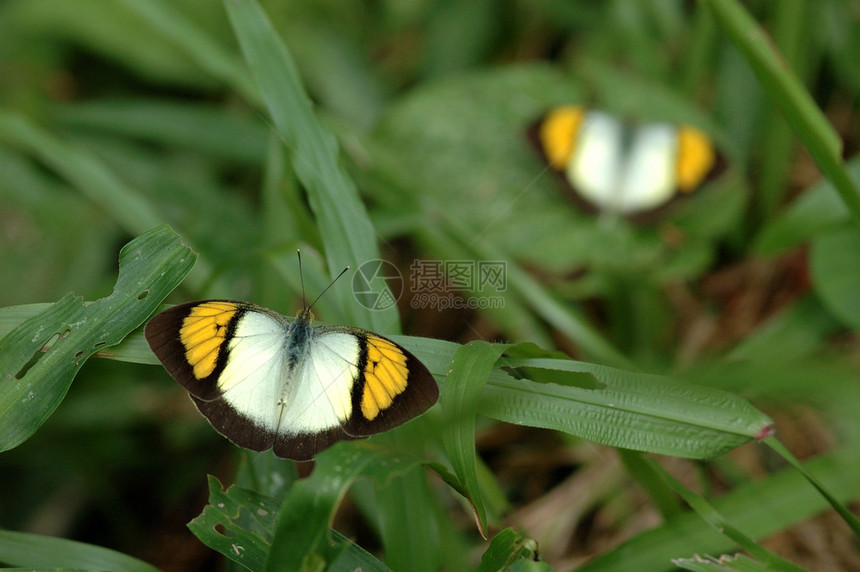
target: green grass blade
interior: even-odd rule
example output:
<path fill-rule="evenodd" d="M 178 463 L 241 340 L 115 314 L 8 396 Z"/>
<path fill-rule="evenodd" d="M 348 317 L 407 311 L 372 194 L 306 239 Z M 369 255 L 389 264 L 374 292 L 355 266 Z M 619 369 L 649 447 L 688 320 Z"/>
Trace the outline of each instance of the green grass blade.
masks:
<path fill-rule="evenodd" d="M 829 181 L 822 181 L 807 190 L 795 200 L 783 211 L 766 224 L 759 232 L 754 241 L 753 252 L 760 255 L 775 256 L 827 231 L 840 226 L 850 220 L 850 213 Z M 855 183 L 860 183 L 860 158 L 854 157 L 847 164 L 848 173 Z"/>
<path fill-rule="evenodd" d="M 434 513 L 438 502 L 429 487 L 426 476 L 415 468 L 377 488 L 376 495 L 387 564 L 394 570 L 408 570 L 416 572 L 433 572 L 440 569 L 442 560 L 438 519 Z"/>
<path fill-rule="evenodd" d="M 186 18 L 169 3 L 156 0 L 121 0 L 124 5 L 146 21 L 168 41 L 180 48 L 203 69 L 214 77 L 218 78 L 235 89 L 251 102 L 259 101 L 259 93 L 240 62 L 231 54 Z"/>
<path fill-rule="evenodd" d="M 668 520 L 682 513 L 682 508 L 679 499 L 666 484 L 661 475 L 654 468 L 643 453 L 626 449 L 618 449 L 619 456 L 623 463 L 628 475 L 637 481 L 637 482 L 649 496 L 652 503 L 664 520 Z"/>
<path fill-rule="evenodd" d="M 320 559 L 324 562 L 331 562 L 338 557 L 341 547 L 332 547 L 329 538 L 329 528 L 336 509 L 349 487 L 356 478 L 367 476 L 380 483 L 419 464 L 418 459 L 373 446 L 365 442 L 348 442 L 337 444 L 319 455 L 313 472 L 310 476 L 295 483 L 289 492 L 278 514 L 271 549 L 266 562 L 265 571 L 299 570 L 307 560 Z"/>
<path fill-rule="evenodd" d="M 763 219 L 768 219 L 780 203 L 789 189 L 788 182 L 796 150 L 795 139 L 790 127 L 778 109 L 771 107 L 764 111 L 764 130 L 761 147 L 762 158 L 760 162 L 761 170 L 759 181 L 761 214 Z M 809 12 L 811 7 L 807 0 L 785 0 L 772 4 L 773 32 L 774 40 L 787 65 L 802 78 L 806 76 L 812 52 L 809 29 L 812 23 Z"/>
<path fill-rule="evenodd" d="M 39 568 L 106 570 L 113 572 L 158 572 L 157 568 L 140 560 L 106 548 L 66 539 L 4 530 L 0 530 L 0 562 L 18 567 Z"/>
<path fill-rule="evenodd" d="M 763 572 L 774 569 L 766 565 L 753 560 L 742 554 L 738 554 L 731 556 L 722 556 L 718 559 L 708 555 L 702 556 L 697 555 L 692 558 L 681 558 L 671 560 L 674 564 L 683 569 L 695 572 Z"/>
<path fill-rule="evenodd" d="M 829 508 L 825 499 L 809 485 L 800 473 L 792 468 L 781 471 L 762 481 L 744 485 L 712 501 L 714 506 L 728 521 L 742 523 L 745 533 L 752 538 L 764 538 Z M 614 549 L 599 556 L 580 568 L 579 572 L 625 572 L 629 570 L 669 571 L 673 569 L 670 560 L 684 554 L 688 554 L 693 546 L 698 553 L 720 554 L 736 550 L 734 542 L 721 535 L 696 514 L 688 512 L 658 527 L 645 531 Z M 860 469 L 860 458 L 855 451 L 847 447 L 805 462 L 806 468 L 820 478 L 822 482 L 839 500 L 846 501 L 856 498 L 860 492 L 860 482 L 856 477 Z"/>
<path fill-rule="evenodd" d="M 124 183 L 93 156 L 82 149 L 61 141 L 19 115 L 0 112 L 0 139 L 30 152 L 74 185 L 88 198 L 110 214 L 113 219 L 126 230 L 135 235 L 140 234 L 164 222 L 156 209 L 141 194 Z"/>
<path fill-rule="evenodd" d="M 266 140 L 270 131 L 259 119 L 248 114 L 244 115 L 212 105 L 140 98 L 136 99 L 104 99 L 61 106 L 52 111 L 51 117 L 57 121 L 61 127 L 83 130 L 92 130 L 155 143 L 186 151 L 196 151 L 230 163 L 259 167 L 266 156 Z"/>
<path fill-rule="evenodd" d="M 441 404 L 445 420 L 445 429 L 443 435 L 443 442 L 454 471 L 461 483 L 474 510 L 480 533 L 486 539 L 487 523 L 487 512 L 479 487 L 476 462 L 475 429 L 475 410 L 485 383 L 494 365 L 505 349 L 506 345 L 494 345 L 480 341 L 474 341 L 457 350 L 451 363 L 451 369 L 446 380 L 446 389 L 441 398 Z"/>
<path fill-rule="evenodd" d="M 314 114 L 291 55 L 283 42 L 276 33 L 264 12 L 254 0 L 225 0 L 225 5 L 244 56 L 258 85 L 275 126 L 290 151 L 294 170 L 305 189 L 319 225 L 330 273 L 334 276 L 344 268 L 380 258 L 375 232 L 355 185 L 348 176 L 339 158 L 339 148 L 335 137 L 323 128 Z M 367 310 L 355 302 L 350 291 L 343 286 L 334 290 L 352 324 L 387 333 L 400 331 L 396 306 L 383 311 Z M 350 283 L 354 273 L 352 269 L 340 282 Z"/>
<path fill-rule="evenodd" d="M 459 239 L 463 257 L 472 257 L 477 260 L 499 260 L 506 261 L 505 268 L 508 286 L 520 295 L 536 313 L 582 347 L 583 351 L 591 358 L 612 365 L 623 367 L 632 367 L 630 360 L 614 347 L 574 308 L 569 304 L 562 303 L 558 298 L 496 247 L 484 240 L 474 237 L 473 233 L 451 218 L 446 221 L 451 234 Z M 420 232 L 432 235 L 441 234 L 435 227 L 427 227 Z"/>
<path fill-rule="evenodd" d="M 841 158 L 842 144 L 837 134 L 798 79 L 784 63 L 755 21 L 737 0 L 700 0 L 714 15 L 718 23 L 745 57 L 755 72 L 765 91 L 774 102 L 778 104 L 821 170 L 834 186 L 855 220 L 860 221 L 860 191 L 847 174 Z"/>
<path fill-rule="evenodd" d="M 856 331 L 860 329 L 860 230 L 854 225 L 845 224 L 843 228 L 819 235 L 812 242 L 809 255 L 810 275 L 817 294 L 824 305 L 840 322 L 847 325 Z"/>
<path fill-rule="evenodd" d="M 11 449 L 30 437 L 60 404 L 80 367 L 93 354 L 118 343 L 152 314 L 159 304 L 182 280 L 194 265 L 195 255 L 169 226 L 160 226 L 129 242 L 120 252 L 118 279 L 112 295 L 87 305 L 79 298 L 69 294 L 46 309 L 23 322 L 0 341 L 0 428 L 0 450 Z"/>
<path fill-rule="evenodd" d="M 732 524 L 702 496 L 687 488 L 653 460 L 648 459 L 654 471 L 660 473 L 669 486 L 704 520 L 712 527 L 748 552 L 754 557 L 767 564 L 770 569 L 788 572 L 803 572 L 803 569 L 780 557 L 762 546 Z"/>
<path fill-rule="evenodd" d="M 785 459 L 806 478 L 809 482 L 831 505 L 849 526 L 857 537 L 860 537 L 860 520 L 852 513 L 840 502 L 836 498 L 821 481 L 811 474 L 784 445 L 772 436 L 766 439 L 765 443 Z"/>

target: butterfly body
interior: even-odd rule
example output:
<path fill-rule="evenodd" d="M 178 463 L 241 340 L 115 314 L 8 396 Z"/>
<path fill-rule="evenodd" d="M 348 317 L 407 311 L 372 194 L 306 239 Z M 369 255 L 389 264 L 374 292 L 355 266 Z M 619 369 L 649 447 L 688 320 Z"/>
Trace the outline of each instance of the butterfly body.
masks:
<path fill-rule="evenodd" d="M 175 306 L 154 317 L 146 326 L 146 337 L 151 348 L 170 374 L 188 390 L 196 406 L 217 430 L 239 446 L 259 451 L 272 448 L 277 456 L 305 461 L 338 440 L 359 438 L 390 429 L 424 412 L 438 399 L 438 387 L 425 365 L 396 343 L 370 331 L 344 326 L 312 326 L 313 314 L 305 307 L 294 319 L 253 304 L 228 300 L 207 300 Z"/>

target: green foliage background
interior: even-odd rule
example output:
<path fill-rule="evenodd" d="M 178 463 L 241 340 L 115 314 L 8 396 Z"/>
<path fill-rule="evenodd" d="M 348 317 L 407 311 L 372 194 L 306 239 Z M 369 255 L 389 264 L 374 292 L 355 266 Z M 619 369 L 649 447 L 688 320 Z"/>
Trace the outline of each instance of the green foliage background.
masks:
<path fill-rule="evenodd" d="M 860 163 L 850 157 L 857 144 L 860 38 L 856 3 L 838 0 L 735 3 L 731 0 L 611 2 L 429 1 L 397 2 L 205 0 L 7 0 L 0 5 L 0 453 L 0 564 L 51 569 L 164 570 L 252 569 L 477 570 L 521 569 L 650 570 L 728 566 L 691 559 L 695 553 L 721 554 L 742 547 L 762 564 L 785 571 L 797 568 L 755 542 L 825 510 L 843 515 L 835 525 L 849 537 L 857 525 L 843 505 L 859 499 L 857 330 L 860 326 Z M 169 302 L 220 296 L 250 300 L 289 314 L 301 303 L 295 249 L 302 249 L 308 295 L 320 292 L 343 267 L 382 257 L 396 263 L 407 278 L 412 260 L 485 260 L 506 262 L 504 306 L 465 312 L 367 311 L 355 302 L 347 275 L 314 308 L 323 321 L 359 325 L 396 337 L 426 363 L 442 386 L 441 405 L 422 418 L 368 442 L 340 444 L 320 456 L 313 471 L 264 455 L 238 453 L 203 421 L 148 351 L 138 328 L 172 290 Z M 595 105 L 632 119 L 685 122 L 706 130 L 726 157 L 727 171 L 655 222 L 642 225 L 591 216 L 576 209 L 529 145 L 525 131 L 548 107 L 564 103 Z M 532 449 L 565 459 L 532 471 L 550 475 L 540 497 L 599 468 L 603 458 L 621 459 L 604 481 L 564 500 L 537 526 L 520 517 L 530 505 L 518 483 L 499 472 L 493 456 L 533 467 Z M 758 444 L 741 445 L 768 433 L 770 417 L 825 494 Z M 521 436 L 500 453 L 483 446 L 506 423 L 557 430 Z M 680 468 L 656 454 L 711 461 Z M 645 510 L 662 523 L 646 529 L 634 522 Z M 510 339 L 512 345 L 432 340 Z M 687 476 L 685 489 L 664 467 Z M 841 564 L 859 562 L 849 550 Z"/>

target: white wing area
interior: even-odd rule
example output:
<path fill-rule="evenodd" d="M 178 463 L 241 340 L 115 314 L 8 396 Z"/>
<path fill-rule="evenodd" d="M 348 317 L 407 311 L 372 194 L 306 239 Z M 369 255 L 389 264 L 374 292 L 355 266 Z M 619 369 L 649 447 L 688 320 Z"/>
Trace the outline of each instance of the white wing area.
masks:
<path fill-rule="evenodd" d="M 223 392 L 222 399 L 226 400 L 235 410 L 265 430 L 273 432 L 277 430 L 281 408 L 278 403 L 282 395 L 287 373 L 285 359 L 285 331 L 284 324 L 261 312 L 250 311 L 244 314 L 237 325 L 230 346 L 230 360 L 218 380 L 219 389 Z"/>
<path fill-rule="evenodd" d="M 675 193 L 676 179 L 674 166 L 677 156 L 677 131 L 674 127 L 664 124 L 652 124 L 640 127 L 636 130 L 620 177 L 617 209 L 622 212 L 640 211 L 656 207 L 666 202 Z"/>
<path fill-rule="evenodd" d="M 314 433 L 342 425 L 352 414 L 351 392 L 359 373 L 357 366 L 360 350 L 357 336 L 346 332 L 326 332 L 312 335 L 309 348 L 301 365 L 284 394 L 284 407 L 280 417 L 279 434 Z"/>
<path fill-rule="evenodd" d="M 577 136 L 574 153 L 566 172 L 574 187 L 583 197 L 598 207 L 611 207 L 617 194 L 617 182 L 618 170 L 624 159 L 621 143 L 623 125 L 610 115 L 596 111 L 587 114 L 582 128 Z"/>

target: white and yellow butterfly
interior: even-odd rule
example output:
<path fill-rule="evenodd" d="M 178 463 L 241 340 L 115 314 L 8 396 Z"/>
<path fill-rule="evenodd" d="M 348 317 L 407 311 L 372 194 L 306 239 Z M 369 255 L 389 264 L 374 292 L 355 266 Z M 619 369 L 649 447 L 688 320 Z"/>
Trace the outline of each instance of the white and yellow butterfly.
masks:
<path fill-rule="evenodd" d="M 188 390 L 194 403 L 217 431 L 239 446 L 258 451 L 272 449 L 278 457 L 307 461 L 336 441 L 361 438 L 393 428 L 423 413 L 438 400 L 438 386 L 429 371 L 417 358 L 397 343 L 367 330 L 344 326 L 312 326 L 313 315 L 307 306 L 293 319 L 255 304 L 230 300 L 205 300 L 178 305 L 156 315 L 146 325 L 145 334 L 150 347 L 169 373 Z"/>
<path fill-rule="evenodd" d="M 710 140 L 704 133 L 690 126 L 679 126 L 669 123 L 651 123 L 629 124 L 605 112 L 572 105 L 552 109 L 537 125 L 538 144 L 544 157 L 552 168 L 563 173 L 574 192 L 588 203 L 602 211 L 630 215 L 660 208 L 679 193 L 691 193 L 716 169 L 718 156 Z"/>

